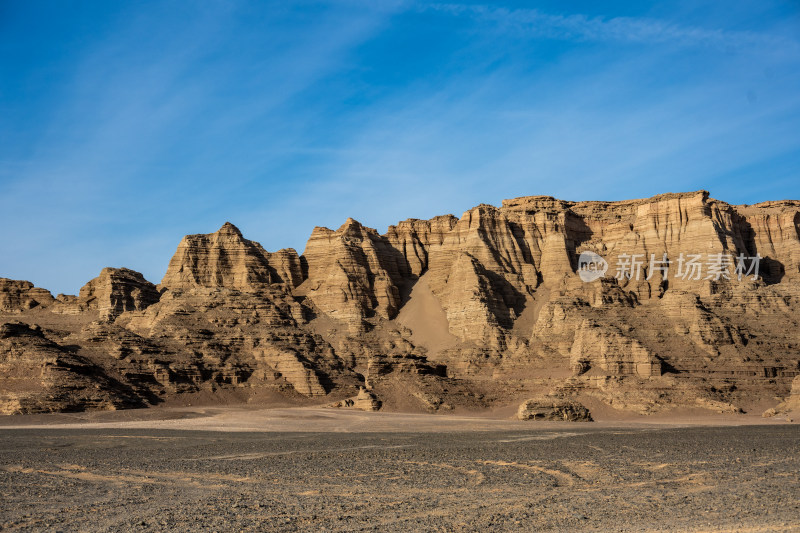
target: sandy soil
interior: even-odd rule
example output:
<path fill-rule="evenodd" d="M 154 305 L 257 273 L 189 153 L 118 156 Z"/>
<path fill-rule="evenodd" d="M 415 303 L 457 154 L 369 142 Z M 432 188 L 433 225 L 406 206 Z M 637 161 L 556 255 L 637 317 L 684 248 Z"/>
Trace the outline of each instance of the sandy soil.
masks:
<path fill-rule="evenodd" d="M 583 425 L 604 428 L 718 426 L 765 425 L 783 424 L 798 425 L 800 413 L 772 418 L 763 418 L 757 415 L 712 414 L 702 409 L 686 409 L 662 414 L 639 416 L 616 412 L 612 409 L 596 418 L 596 422 L 578 423 L 517 421 L 512 418 L 517 408 L 499 409 L 479 415 L 460 416 L 440 414 L 365 412 L 354 410 L 317 407 L 267 408 L 245 406 L 223 407 L 199 406 L 195 407 L 159 407 L 129 410 L 6 416 L 0 417 L 0 429 L 40 428 L 87 429 L 91 428 L 172 429 L 176 430 L 294 432 L 300 431 L 333 432 L 409 432 L 494 431 L 500 430 L 523 431 L 534 429 L 571 428 Z"/>
<path fill-rule="evenodd" d="M 454 346 L 459 340 L 449 332 L 447 316 L 440 303 L 428 286 L 427 273 L 422 275 L 414 285 L 407 300 L 396 317 L 396 321 L 412 331 L 411 339 L 415 345 L 425 348 L 429 356 L 433 356 L 442 350 Z"/>
<path fill-rule="evenodd" d="M 133 429 L 129 425 L 154 421 L 112 422 L 125 428 L 0 429 L 0 529 L 12 531 L 749 531 L 800 531 L 800 425 L 770 425 L 614 428 L 585 424 L 489 429 L 490 421 L 466 421 L 480 431 L 433 431 L 423 422 L 424 431 L 343 432 L 339 431 L 234 432 Z M 303 420 L 308 430 L 330 422 L 311 409 Z M 360 423 L 348 413 L 333 416 L 351 430 Z M 215 420 L 209 417 L 162 421 L 181 425 Z"/>
<path fill-rule="evenodd" d="M 499 417 L 499 412 L 478 416 L 377 413 L 321 408 L 192 407 L 5 417 L 0 420 L 0 530 L 23 531 L 573 531 L 800 531 L 800 424 L 754 416 L 683 412 L 660 417 L 608 419 L 590 423 L 524 422 Z"/>

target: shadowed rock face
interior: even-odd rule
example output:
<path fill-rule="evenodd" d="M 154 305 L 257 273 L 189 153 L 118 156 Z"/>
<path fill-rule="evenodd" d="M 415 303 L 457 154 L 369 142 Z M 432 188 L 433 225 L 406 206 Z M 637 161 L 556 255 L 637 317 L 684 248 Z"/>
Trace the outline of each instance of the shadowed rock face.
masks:
<path fill-rule="evenodd" d="M 44 289 L 34 287 L 31 282 L 4 278 L 0 278 L 0 312 L 11 313 L 20 313 L 34 308 L 41 305 L 46 305 L 54 302 L 54 298 L 50 292 Z"/>
<path fill-rule="evenodd" d="M 152 304 L 158 302 L 160 295 L 155 285 L 145 280 L 141 273 L 126 269 L 104 268 L 98 277 L 92 280 L 82 287 L 79 294 L 79 301 L 88 309 L 98 310 L 103 318 L 112 320 L 124 312 L 129 311 L 142 311 Z"/>
<path fill-rule="evenodd" d="M 544 395 L 551 398 L 581 397 L 644 414 L 681 405 L 732 410 L 789 394 L 791 380 L 800 370 L 799 306 L 800 290 L 800 201 L 785 201 L 733 207 L 701 191 L 619 202 L 569 202 L 539 195 L 507 200 L 499 207 L 480 205 L 461 215 L 402 221 L 382 235 L 350 218 L 339 229 L 314 228 L 302 258 L 292 249 L 269 253 L 228 222 L 215 233 L 186 236 L 180 243 L 159 288 L 129 269 L 105 269 L 75 297 L 60 295 L 57 299 L 28 282 L 0 278 L 0 322 L 14 320 L 37 325 L 50 350 L 62 350 L 115 376 L 127 399 L 69 404 L 97 407 L 195 397 L 298 403 L 323 398 L 327 404 L 353 397 L 361 387 L 386 409 L 434 410 L 456 406 L 478 409 Z M 36 410 L 42 392 L 12 393 L 7 381 L 0 385 L 7 412 Z M 587 283 L 578 272 L 580 252 L 592 252 L 607 261 L 608 271 Z M 734 273 L 739 257 L 759 257 L 759 277 Z M 47 350 L 22 340 L 8 358 Z M 707 276 L 714 256 L 727 263 L 727 276 Z M 688 258 L 701 257 L 702 275 L 691 275 Z M 640 262 L 639 275 L 624 270 L 633 257 Z M 46 410 L 58 409 L 48 399 Z"/>
<path fill-rule="evenodd" d="M 146 404 L 129 385 L 119 382 L 107 374 L 104 368 L 45 337 L 40 327 L 18 322 L 0 324 L 0 372 L 3 377 L 3 390 L 0 399 L 0 414 L 69 411 L 79 411 L 87 409 L 112 409 L 142 407 Z"/>
<path fill-rule="evenodd" d="M 373 229 L 367 228 L 349 218 L 338 230 L 332 231 L 326 228 L 315 228 L 307 244 L 304 256 L 308 269 L 308 277 L 298 293 L 305 294 L 319 310 L 331 317 L 346 323 L 353 333 L 363 330 L 363 319 L 377 315 L 389 319 L 394 318 L 400 306 L 400 287 L 404 281 L 400 271 L 407 274 L 407 260 Z"/>
<path fill-rule="evenodd" d="M 574 422 L 581 421 L 593 421 L 589 412 L 583 405 L 558 398 L 546 398 L 530 399 L 522 403 L 517 412 L 517 418 L 521 420 L 537 420 L 570 421 Z"/>

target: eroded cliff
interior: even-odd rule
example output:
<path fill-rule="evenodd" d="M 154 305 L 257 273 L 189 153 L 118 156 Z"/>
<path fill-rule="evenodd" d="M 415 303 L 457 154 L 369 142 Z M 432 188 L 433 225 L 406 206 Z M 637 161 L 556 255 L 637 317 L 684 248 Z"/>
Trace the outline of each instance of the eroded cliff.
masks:
<path fill-rule="evenodd" d="M 720 411 L 752 410 L 789 395 L 791 380 L 800 373 L 800 202 L 794 200 L 733 207 L 701 191 L 619 202 L 569 202 L 536 195 L 504 201 L 501 207 L 481 205 L 461 215 L 399 222 L 384 235 L 349 218 L 339 229 L 315 228 L 301 257 L 292 248 L 269 253 L 228 222 L 215 233 L 184 237 L 158 287 L 129 269 L 105 269 L 75 296 L 53 295 L 24 281 L 0 279 L 0 350 L 3 378 L 0 382 L 0 409 L 6 413 L 125 407 L 184 401 L 249 401 L 280 405 L 318 403 L 400 410 L 484 409 L 542 397 L 599 403 L 623 410 L 647 414 L 677 407 L 698 407 Z M 583 257 L 597 258 L 589 267 Z"/>

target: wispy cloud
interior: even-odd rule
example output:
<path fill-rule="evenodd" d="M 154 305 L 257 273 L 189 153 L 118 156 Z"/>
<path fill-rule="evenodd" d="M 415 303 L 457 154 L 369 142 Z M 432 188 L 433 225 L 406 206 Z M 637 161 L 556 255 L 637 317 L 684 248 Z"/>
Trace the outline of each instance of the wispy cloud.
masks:
<path fill-rule="evenodd" d="M 426 218 L 520 195 L 549 194 L 570 199 L 615 199 L 706 187 L 723 200 L 752 201 L 798 195 L 800 99 L 800 52 L 786 22 L 772 10 L 755 25 L 745 19 L 754 8 L 745 6 L 723 24 L 716 15 L 677 15 L 673 21 L 613 16 L 593 17 L 565 9 L 564 15 L 536 10 L 407 1 L 384 2 L 311 0 L 258 3 L 224 0 L 185 10 L 169 0 L 110 10 L 117 16 L 98 16 L 96 8 L 64 12 L 64 39 L 47 38 L 52 33 L 34 23 L 40 15 L 20 2 L 23 23 L 0 34 L 0 112 L 0 188 L 0 224 L 20 229 L 0 234 L 0 275 L 25 278 L 57 291 L 73 292 L 103 266 L 129 266 L 157 282 L 182 234 L 213 231 L 229 219 L 270 250 L 290 246 L 301 251 L 314 225 L 339 226 L 348 215 L 381 230 L 406 217 Z"/>
<path fill-rule="evenodd" d="M 393 13 L 391 4 L 365 10 L 352 6 L 305 14 L 300 7 L 284 8 L 278 5 L 256 7 L 244 2 L 210 2 L 183 15 L 176 12 L 175 3 L 153 4 L 152 9 L 132 10 L 105 24 L 87 47 L 71 57 L 47 89 L 53 107 L 40 123 L 24 125 L 35 132 L 23 158 L 0 146 L 0 218 L 6 228 L 25 219 L 25 231 L 0 234 L 0 275 L 30 279 L 57 291 L 74 292 L 103 266 L 126 266 L 141 270 L 156 282 L 182 234 L 214 230 L 225 220 L 245 219 L 255 204 L 260 208 L 281 205 L 280 195 L 270 193 L 285 186 L 282 170 L 294 156 L 292 150 L 308 141 L 320 116 L 314 113 L 323 104 L 304 100 L 302 95 L 332 73 L 342 69 L 350 51 L 372 37 Z M 31 261 L 38 256 L 61 256 L 57 270 L 47 260 Z"/>
<path fill-rule="evenodd" d="M 479 202 L 494 202 L 513 195 L 550 194 L 569 199 L 615 199 L 653 195 L 668 190 L 710 189 L 724 199 L 740 203 L 753 195 L 752 187 L 726 180 L 729 173 L 798 151 L 800 144 L 791 130 L 797 126 L 800 98 L 790 89 L 799 79 L 794 73 L 772 78 L 763 72 L 772 65 L 783 65 L 784 49 L 771 53 L 769 36 L 745 32 L 708 32 L 631 19 L 615 19 L 614 24 L 581 16 L 565 17 L 542 15 L 537 12 L 454 6 L 438 7 L 450 14 L 475 16 L 477 32 L 498 20 L 528 23 L 538 21 L 554 35 L 576 35 L 606 41 L 614 52 L 584 54 L 580 47 L 570 48 L 556 61 L 530 69 L 527 58 L 505 57 L 518 39 L 512 32 L 494 32 L 492 46 L 480 46 L 475 65 L 452 73 L 432 91 L 429 83 L 411 84 L 392 98 L 370 107 L 359 130 L 350 133 L 345 149 L 331 156 L 318 190 L 335 206 L 347 205 L 350 214 L 380 228 L 406 216 L 426 217 L 449 211 L 456 214 Z M 646 39 L 653 43 L 672 38 L 682 46 L 647 51 L 641 47 L 620 47 L 618 41 Z M 756 46 L 746 54 L 728 55 L 717 50 L 696 52 L 683 48 L 686 44 L 722 46 Z M 760 100 L 752 97 L 756 92 L 769 96 Z M 555 31 L 562 27 L 570 28 L 570 34 Z"/>
<path fill-rule="evenodd" d="M 733 49 L 755 47 L 788 48 L 795 52 L 800 48 L 800 41 L 792 38 L 753 32 L 715 29 L 683 25 L 655 19 L 627 17 L 591 17 L 581 14 L 562 15 L 545 13 L 535 9 L 510 9 L 490 6 L 443 3 L 424 6 L 420 9 L 438 11 L 449 15 L 470 17 L 495 25 L 505 31 L 514 31 L 541 38 L 592 41 L 610 41 L 636 43 L 668 43 L 681 46 L 699 46 L 723 49 Z"/>

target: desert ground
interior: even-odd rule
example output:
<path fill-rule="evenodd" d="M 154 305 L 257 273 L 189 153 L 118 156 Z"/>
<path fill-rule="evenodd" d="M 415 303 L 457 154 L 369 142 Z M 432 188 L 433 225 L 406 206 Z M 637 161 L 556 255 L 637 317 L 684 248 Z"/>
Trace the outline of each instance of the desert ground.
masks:
<path fill-rule="evenodd" d="M 360 412 L 315 408 L 262 409 L 258 408 L 183 407 L 124 411 L 4 417 L 0 423 L 0 529 L 11 531 L 561 531 L 800 531 L 800 423 L 754 417 L 719 416 L 608 420 L 590 423 L 520 422 L 508 418 Z"/>

